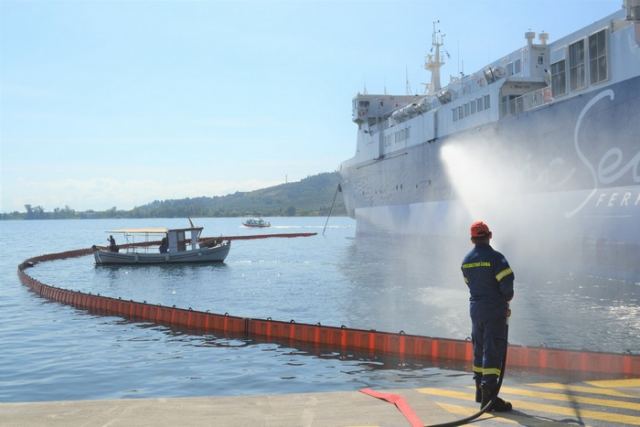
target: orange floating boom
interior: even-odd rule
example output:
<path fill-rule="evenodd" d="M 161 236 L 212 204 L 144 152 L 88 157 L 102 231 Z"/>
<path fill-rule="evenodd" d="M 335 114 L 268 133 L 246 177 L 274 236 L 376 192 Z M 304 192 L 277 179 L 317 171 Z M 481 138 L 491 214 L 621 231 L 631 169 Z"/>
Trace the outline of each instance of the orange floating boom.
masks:
<path fill-rule="evenodd" d="M 341 352 L 367 352 L 372 355 L 390 355 L 406 359 L 435 361 L 448 360 L 472 362 L 472 345 L 470 341 L 386 332 L 311 324 L 239 317 L 124 300 L 64 289 L 45 284 L 27 274 L 25 270 L 40 262 L 84 256 L 92 253 L 92 249 L 88 248 L 38 256 L 29 259 L 18 265 L 18 275 L 21 282 L 42 297 L 65 304 L 103 314 L 120 316 L 133 320 L 140 320 L 204 332 L 215 332 L 288 344 L 301 343 L 321 346 Z M 507 365 L 525 368 L 559 370 L 571 372 L 583 372 L 636 377 L 640 376 L 640 354 L 624 354 L 509 345 Z M 244 239 L 249 236 L 237 236 Z"/>

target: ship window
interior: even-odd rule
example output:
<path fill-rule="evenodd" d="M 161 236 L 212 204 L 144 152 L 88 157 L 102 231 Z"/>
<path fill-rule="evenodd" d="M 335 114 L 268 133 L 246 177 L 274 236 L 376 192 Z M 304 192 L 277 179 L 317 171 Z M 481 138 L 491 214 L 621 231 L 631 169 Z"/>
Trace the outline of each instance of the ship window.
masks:
<path fill-rule="evenodd" d="M 369 105 L 369 101 L 360 101 L 359 104 L 360 107 L 368 107 Z"/>
<path fill-rule="evenodd" d="M 585 66 L 584 39 L 570 45 L 569 46 L 569 62 L 570 84 L 571 90 L 575 90 L 584 87 L 585 83 Z"/>
<path fill-rule="evenodd" d="M 513 62 L 509 62 L 506 67 L 507 76 L 510 76 L 514 74 L 514 66 Z"/>
<path fill-rule="evenodd" d="M 538 65 L 543 65 L 544 63 L 544 57 L 543 55 L 539 55 L 538 58 Z"/>
<path fill-rule="evenodd" d="M 500 108 L 500 116 L 503 117 L 507 115 L 507 110 L 509 102 L 507 101 L 509 100 L 508 96 L 503 96 L 501 97 Z"/>
<path fill-rule="evenodd" d="M 597 83 L 607 79 L 607 65 L 606 42 L 606 38 L 605 29 L 589 37 L 589 53 L 590 65 L 589 69 L 590 75 L 590 80 L 591 84 Z"/>
<path fill-rule="evenodd" d="M 469 107 L 469 103 L 466 103 L 464 106 L 464 111 L 465 117 L 469 115 L 470 113 Z"/>
<path fill-rule="evenodd" d="M 486 109 L 490 108 L 490 95 L 485 95 L 484 98 L 484 109 Z"/>
<path fill-rule="evenodd" d="M 551 73 L 552 95 L 555 96 L 560 96 L 566 94 L 566 83 L 565 64 L 565 60 L 561 60 L 551 65 Z"/>
<path fill-rule="evenodd" d="M 464 118 L 463 109 L 462 105 L 461 107 L 460 105 L 458 108 L 458 115 L 459 119 L 460 119 Z"/>
<path fill-rule="evenodd" d="M 476 99 L 477 106 L 477 110 L 478 112 L 483 110 L 483 99 L 481 98 L 477 98 L 479 99 Z"/>
<path fill-rule="evenodd" d="M 475 100 L 474 100 L 470 102 L 470 113 L 472 114 L 476 113 L 476 104 Z"/>
<path fill-rule="evenodd" d="M 398 131 L 391 135 L 389 135 L 385 138 L 385 145 L 389 145 L 391 145 L 392 141 L 391 140 L 393 137 L 393 143 L 399 143 L 408 139 L 409 137 L 409 129 L 411 128 L 406 128 Z M 390 138 L 388 140 L 388 144 L 387 144 L 387 140 L 386 138 Z"/>
<path fill-rule="evenodd" d="M 457 108 L 453 108 L 455 109 L 452 109 L 453 119 L 454 122 L 458 120 L 458 114 L 457 116 L 458 111 Z"/>
<path fill-rule="evenodd" d="M 514 63 L 514 74 L 519 74 L 521 71 L 521 59 L 517 59 Z"/>
<path fill-rule="evenodd" d="M 514 100 L 515 106 L 515 110 L 516 114 L 522 113 L 524 110 L 524 100 L 523 96 L 517 96 Z"/>

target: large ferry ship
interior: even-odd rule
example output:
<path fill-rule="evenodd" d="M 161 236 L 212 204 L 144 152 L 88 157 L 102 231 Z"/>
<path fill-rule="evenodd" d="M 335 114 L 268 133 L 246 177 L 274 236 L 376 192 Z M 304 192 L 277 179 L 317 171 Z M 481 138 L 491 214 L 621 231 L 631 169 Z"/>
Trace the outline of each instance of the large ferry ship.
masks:
<path fill-rule="evenodd" d="M 341 185 L 347 212 L 357 220 L 357 233 L 386 232 L 402 236 L 443 237 L 468 243 L 467 229 L 472 219 L 485 219 L 495 230 L 496 242 L 542 267 L 550 260 L 560 260 L 563 267 L 583 266 L 590 273 L 640 281 L 640 80 L 640 0 L 627 0 L 621 10 L 550 43 L 547 33 L 525 32 L 526 45 L 473 73 L 452 78 L 448 85 L 441 88 L 442 40 L 434 26 L 432 54 L 427 56 L 425 68 L 431 72 L 431 82 L 425 95 L 390 95 L 358 94 L 353 100 L 353 120 L 358 127 L 356 155 L 340 165 Z"/>

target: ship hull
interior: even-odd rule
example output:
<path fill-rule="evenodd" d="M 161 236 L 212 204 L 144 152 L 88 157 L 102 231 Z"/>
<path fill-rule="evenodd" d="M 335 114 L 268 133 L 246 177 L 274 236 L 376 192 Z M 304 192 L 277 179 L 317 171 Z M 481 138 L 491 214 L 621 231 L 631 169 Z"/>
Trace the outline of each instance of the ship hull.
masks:
<path fill-rule="evenodd" d="M 596 89 L 589 93 L 563 100 L 468 131 L 386 155 L 375 161 L 347 161 L 341 167 L 343 193 L 348 213 L 357 219 L 358 233 L 387 232 L 396 235 L 423 236 L 445 236 L 465 240 L 469 222 L 480 217 L 490 223 L 495 230 L 496 239 L 518 252 L 527 253 L 518 242 L 536 239 L 540 244 L 572 251 L 578 260 L 573 265 L 597 264 L 596 274 L 640 280 L 637 264 L 640 256 L 640 76 L 625 81 Z"/>

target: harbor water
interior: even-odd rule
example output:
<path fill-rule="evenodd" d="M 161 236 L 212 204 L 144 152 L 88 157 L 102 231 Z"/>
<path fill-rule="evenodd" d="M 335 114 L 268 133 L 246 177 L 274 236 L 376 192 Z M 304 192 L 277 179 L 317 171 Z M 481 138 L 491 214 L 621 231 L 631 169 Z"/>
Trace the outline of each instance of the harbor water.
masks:
<path fill-rule="evenodd" d="M 470 381 L 470 374 L 459 372 L 460 366 L 388 359 L 206 334 L 195 334 L 158 325 L 93 314 L 42 299 L 20 284 L 15 269 L 24 259 L 41 254 L 106 244 L 107 230 L 126 227 L 157 226 L 186 227 L 185 219 L 117 219 L 107 220 L 1 221 L 0 298 L 0 402 L 248 394 L 356 390 L 363 387 L 389 388 L 429 386 L 456 381 Z M 246 317 L 313 323 L 462 339 L 469 337 L 468 292 L 459 271 L 459 259 L 442 258 L 436 243 L 407 244 L 403 241 L 357 235 L 355 222 L 348 218 L 331 218 L 325 236 L 321 235 L 325 218 L 270 218 L 272 229 L 259 230 L 243 228 L 240 218 L 212 218 L 194 219 L 207 236 L 270 233 L 319 232 L 315 237 L 234 241 L 225 264 L 169 266 L 95 266 L 92 256 L 42 263 L 29 270 L 36 279 L 55 286 L 127 299 Z M 584 350 L 640 353 L 640 283 L 576 276 L 567 271 L 519 277 L 518 266 L 526 266 L 526 260 L 509 259 L 516 275 L 510 334 L 510 343 Z"/>

